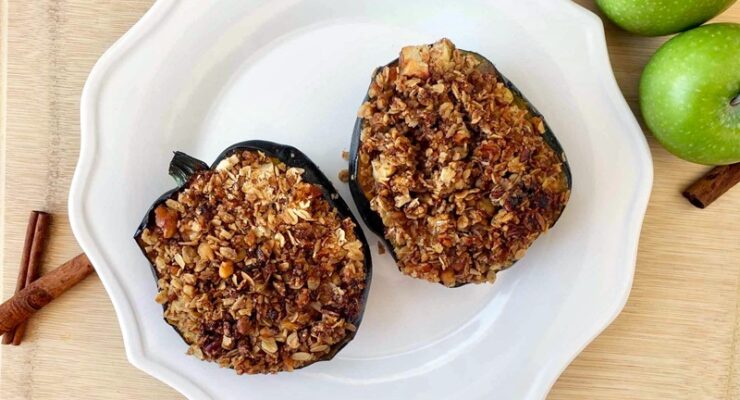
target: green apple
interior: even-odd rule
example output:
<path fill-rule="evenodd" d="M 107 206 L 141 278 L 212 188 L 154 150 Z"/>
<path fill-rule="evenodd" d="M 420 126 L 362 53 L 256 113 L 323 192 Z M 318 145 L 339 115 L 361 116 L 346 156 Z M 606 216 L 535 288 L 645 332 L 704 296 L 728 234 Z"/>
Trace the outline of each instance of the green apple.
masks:
<path fill-rule="evenodd" d="M 669 41 L 658 50 L 644 70 L 640 85 L 640 99 L 642 114 L 647 125 L 660 143 L 677 156 L 693 162 L 712 165 L 730 164 L 740 162 L 740 24 L 725 23 L 707 25 L 679 35 Z"/>
<path fill-rule="evenodd" d="M 676 33 L 698 26 L 719 14 L 726 9 L 737 0 L 595 0 L 605 14 L 617 25 L 630 32 L 646 36 L 658 36 Z"/>

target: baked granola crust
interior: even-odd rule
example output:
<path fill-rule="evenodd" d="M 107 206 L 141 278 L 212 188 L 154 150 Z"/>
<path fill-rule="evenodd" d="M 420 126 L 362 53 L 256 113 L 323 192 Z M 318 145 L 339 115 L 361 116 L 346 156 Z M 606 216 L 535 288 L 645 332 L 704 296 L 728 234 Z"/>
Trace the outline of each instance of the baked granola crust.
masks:
<path fill-rule="evenodd" d="M 544 137 L 546 127 L 541 117 L 531 112 L 524 99 L 508 88 L 503 78 L 476 54 L 459 50 L 447 38 L 430 45 L 403 47 L 398 61 L 377 71 L 368 91 L 368 98 L 357 112 L 362 124 L 357 159 L 356 180 L 374 212 L 382 219 L 385 237 L 392 246 L 400 270 L 408 275 L 453 287 L 469 283 L 494 282 L 497 273 L 522 258 L 535 239 L 555 223 L 569 198 L 569 184 L 562 155 L 549 146 Z"/>
<path fill-rule="evenodd" d="M 291 167 L 258 151 L 243 150 L 223 159 L 214 170 L 197 172 L 182 190 L 155 209 L 153 221 L 142 231 L 138 241 L 155 267 L 159 291 L 155 300 L 164 306 L 164 316 L 190 346 L 188 352 L 202 359 L 249 374 L 290 371 L 330 357 L 353 336 L 362 312 L 367 275 L 362 242 L 355 234 L 356 227 L 351 218 L 342 217 L 325 198 L 321 187 L 303 180 L 303 169 Z"/>

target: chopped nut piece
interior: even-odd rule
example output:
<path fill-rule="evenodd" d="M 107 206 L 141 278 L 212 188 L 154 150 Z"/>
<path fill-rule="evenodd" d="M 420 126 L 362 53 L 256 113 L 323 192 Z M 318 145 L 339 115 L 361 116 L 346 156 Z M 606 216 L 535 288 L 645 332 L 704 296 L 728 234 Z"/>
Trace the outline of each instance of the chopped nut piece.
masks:
<path fill-rule="evenodd" d="M 490 270 L 489 270 L 486 276 L 486 280 L 490 283 L 491 283 L 495 282 L 496 278 L 496 271 L 492 269 Z"/>
<path fill-rule="evenodd" d="M 234 265 L 232 261 L 226 261 L 222 262 L 219 268 L 219 276 L 224 279 L 228 278 L 233 274 L 234 270 Z"/>
<path fill-rule="evenodd" d="M 343 169 L 339 172 L 338 177 L 343 183 L 349 182 L 350 176 L 349 172 L 347 169 Z"/>
<path fill-rule="evenodd" d="M 408 47 L 404 47 L 401 51 L 399 62 L 400 68 L 400 74 L 406 76 L 414 76 L 423 79 L 429 77 L 429 66 L 424 59 L 425 51 L 428 58 L 428 49 L 424 46 L 410 46 Z"/>
<path fill-rule="evenodd" d="M 198 254 L 200 257 L 204 259 L 213 260 L 215 256 L 213 250 L 207 242 L 201 242 L 198 247 Z"/>
<path fill-rule="evenodd" d="M 171 199 L 167 199 L 165 202 L 166 206 L 177 211 L 184 213 L 185 209 L 183 205 L 175 200 Z"/>
<path fill-rule="evenodd" d="M 237 322 L 237 332 L 242 335 L 244 335 L 248 334 L 251 329 L 251 324 L 248 317 L 243 316 L 241 316 Z"/>
<path fill-rule="evenodd" d="M 386 249 L 384 245 L 380 242 L 379 241 L 377 245 L 378 249 L 378 254 L 382 255 L 386 253 Z"/>
<path fill-rule="evenodd" d="M 372 161 L 373 178 L 380 183 L 387 183 L 390 178 L 396 171 L 396 166 L 392 164 L 390 160 L 382 156 L 380 158 Z"/>
<path fill-rule="evenodd" d="M 168 239 L 173 237 L 176 231 L 177 227 L 177 212 L 165 206 L 161 205 L 155 209 L 155 222 L 158 227 L 162 229 L 162 233 L 164 238 Z"/>
<path fill-rule="evenodd" d="M 454 271 L 450 269 L 447 269 L 441 273 L 441 280 L 444 285 L 449 287 L 454 286 L 455 286 L 456 280 Z"/>
<path fill-rule="evenodd" d="M 341 154 L 342 159 L 349 161 L 350 153 L 348 151 L 344 150 L 343 150 Z"/>
<path fill-rule="evenodd" d="M 307 286 L 309 290 L 316 290 L 319 286 L 320 281 L 319 278 L 312 276 L 308 278 L 307 282 Z"/>
<path fill-rule="evenodd" d="M 165 291 L 159 291 L 156 296 L 155 299 L 156 302 L 160 304 L 162 304 L 166 303 L 168 299 L 167 292 Z"/>
<path fill-rule="evenodd" d="M 227 157 L 220 161 L 216 168 L 217 171 L 223 171 L 228 170 L 239 162 L 238 156 L 234 155 L 233 156 Z"/>
<path fill-rule="evenodd" d="M 220 255 L 228 259 L 232 260 L 236 260 L 237 258 L 237 253 L 233 248 L 227 247 L 220 247 L 219 251 Z"/>
<path fill-rule="evenodd" d="M 181 254 L 183 261 L 185 264 L 189 264 L 194 262 L 197 255 L 193 247 L 189 246 L 184 246 Z"/>

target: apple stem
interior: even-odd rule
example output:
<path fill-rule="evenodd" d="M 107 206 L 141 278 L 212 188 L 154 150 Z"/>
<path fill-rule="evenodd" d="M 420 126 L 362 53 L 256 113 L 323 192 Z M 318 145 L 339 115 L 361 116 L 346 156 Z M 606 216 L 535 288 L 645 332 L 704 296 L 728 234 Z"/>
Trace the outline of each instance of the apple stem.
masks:
<path fill-rule="evenodd" d="M 734 98 L 730 103 L 731 106 L 735 107 L 740 106 L 740 94 Z"/>

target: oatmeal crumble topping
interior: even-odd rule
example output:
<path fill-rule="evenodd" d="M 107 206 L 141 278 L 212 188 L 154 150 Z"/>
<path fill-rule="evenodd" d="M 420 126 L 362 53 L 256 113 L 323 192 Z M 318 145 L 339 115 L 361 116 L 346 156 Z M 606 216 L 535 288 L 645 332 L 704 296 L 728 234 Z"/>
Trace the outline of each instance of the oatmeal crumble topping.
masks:
<path fill-rule="evenodd" d="M 154 223 L 144 230 L 139 239 L 148 257 L 156 267 L 159 291 L 155 300 L 163 305 L 165 320 L 175 327 L 189 345 L 189 354 L 236 370 L 239 374 L 272 373 L 292 370 L 329 357 L 353 336 L 361 314 L 366 275 L 362 243 L 355 235 L 355 225 L 350 218 L 343 218 L 325 198 L 321 187 L 303 180 L 303 169 L 289 167 L 277 160 L 257 151 L 241 151 L 223 160 L 214 171 L 197 172 L 183 190 L 155 209 Z"/>
<path fill-rule="evenodd" d="M 432 45 L 404 47 L 397 62 L 380 69 L 369 88 L 367 101 L 361 106 L 358 115 L 363 121 L 358 159 L 358 182 L 372 208 L 382 219 L 386 238 L 392 246 L 400 269 L 410 276 L 453 286 L 469 283 L 494 282 L 497 273 L 522 258 L 533 241 L 555 223 L 570 196 L 562 158 L 544 140 L 545 126 L 543 120 L 529 111 L 524 101 L 509 89 L 500 77 L 475 54 L 458 50 L 449 40 L 444 39 Z"/>

